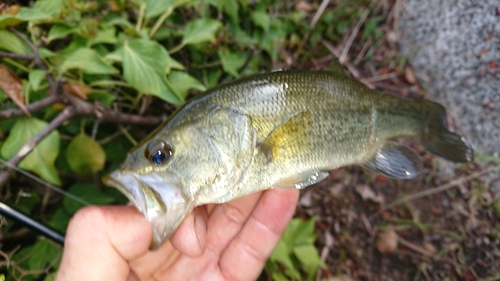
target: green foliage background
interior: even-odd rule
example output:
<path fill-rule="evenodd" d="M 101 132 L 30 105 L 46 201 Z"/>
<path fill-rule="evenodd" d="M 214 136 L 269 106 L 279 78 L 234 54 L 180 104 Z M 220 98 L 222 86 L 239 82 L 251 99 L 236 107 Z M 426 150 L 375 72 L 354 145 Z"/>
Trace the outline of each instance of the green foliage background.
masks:
<path fill-rule="evenodd" d="M 22 79 L 24 97 L 27 104 L 43 100 L 50 88 L 46 75 L 77 87 L 86 97 L 86 102 L 109 110 L 130 114 L 166 117 L 178 106 L 183 104 L 189 96 L 236 78 L 289 65 L 283 63 L 291 51 L 300 55 L 300 61 L 307 61 L 318 55 L 307 52 L 308 46 L 316 45 L 321 39 L 336 44 L 344 34 L 344 30 L 359 14 L 359 8 L 370 1 L 339 1 L 336 9 L 326 10 L 314 28 L 309 25 L 311 14 L 305 9 L 296 9 L 296 1 L 204 0 L 200 1 L 184 0 L 109 1 L 39 0 L 29 7 L 10 6 L 5 8 L 0 17 L 0 51 L 17 54 L 39 56 L 46 66 L 45 70 L 32 61 L 5 57 L 1 60 Z M 155 128 L 126 127 L 83 115 L 66 121 L 41 142 L 18 166 L 33 173 L 48 183 L 55 185 L 91 204 L 122 204 L 127 201 L 118 191 L 102 186 L 100 177 L 118 166 L 135 142 Z M 2 201 L 63 232 L 70 218 L 84 204 L 56 193 L 16 172 L 1 191 Z M 303 274 L 311 277 L 322 263 L 314 247 L 314 222 L 302 223 L 295 219 L 266 268 L 275 279 L 298 278 Z M 57 269 L 62 248 L 47 240 L 29 236 L 12 240 L 16 245 L 3 249 L 10 259 L 10 265 L 4 270 L 7 278 L 22 280 L 52 280 Z M 0 121 L 0 155 L 5 160 L 9 160 L 25 142 L 45 127 L 70 104 L 53 103 L 29 117 L 6 118 Z M 8 219 L 1 227 L 4 234 L 16 232 L 20 226 Z M 17 107 L 0 90 L 1 110 Z M 362 35 L 369 37 L 381 36 L 371 29 L 378 22 L 372 22 Z M 35 51 L 13 31 L 18 31 L 37 47 Z M 320 2 L 310 4 L 315 11 Z"/>

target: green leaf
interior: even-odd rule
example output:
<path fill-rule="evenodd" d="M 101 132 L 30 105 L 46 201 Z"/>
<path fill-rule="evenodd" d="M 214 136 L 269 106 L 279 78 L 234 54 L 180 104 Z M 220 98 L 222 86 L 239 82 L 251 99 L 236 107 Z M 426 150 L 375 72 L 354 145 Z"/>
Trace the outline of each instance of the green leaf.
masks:
<path fill-rule="evenodd" d="M 270 26 L 270 17 L 268 13 L 266 11 L 262 10 L 258 10 L 253 12 L 252 12 L 250 16 L 255 25 L 258 26 L 262 27 L 266 32 L 269 30 Z"/>
<path fill-rule="evenodd" d="M 116 100 L 116 96 L 111 93 L 107 92 L 92 92 L 87 96 L 90 102 L 98 101 L 105 105 L 109 106 Z"/>
<path fill-rule="evenodd" d="M 223 9 L 226 14 L 229 15 L 233 23 L 237 24 L 238 22 L 238 14 L 239 6 L 237 1 L 233 0 L 229 1 L 225 0 L 219 0 L 219 4 Z"/>
<path fill-rule="evenodd" d="M 96 34 L 95 38 L 91 39 L 89 42 L 90 45 L 94 45 L 103 43 L 108 44 L 116 44 L 118 41 L 116 35 L 116 29 L 112 27 L 111 28 L 103 29 L 99 29 Z"/>
<path fill-rule="evenodd" d="M 90 176 L 94 174 L 103 169 L 105 161 L 106 156 L 104 151 L 101 145 L 84 133 L 80 133 L 80 134 L 73 138 L 69 144 L 66 150 L 66 158 L 68 163 L 72 170 L 79 174 L 83 176 Z"/>
<path fill-rule="evenodd" d="M 30 255 L 28 261 L 29 269 L 33 270 L 37 270 L 44 269 L 48 266 L 54 263 L 55 260 L 60 256 L 62 251 L 61 247 L 54 244 L 45 239 L 41 239 L 33 247 Z"/>
<path fill-rule="evenodd" d="M 217 31 L 222 25 L 219 21 L 212 19 L 198 19 L 190 22 L 187 26 L 182 40 L 181 45 L 194 44 L 200 43 L 208 41 L 213 42 L 215 41 L 215 35 Z"/>
<path fill-rule="evenodd" d="M 0 15 L 0 28 L 4 28 L 8 26 L 12 26 L 22 21 L 16 17 L 16 16 L 8 14 L 2 14 L 4 15 Z"/>
<path fill-rule="evenodd" d="M 325 266 L 323 262 L 320 257 L 318 252 L 314 245 L 310 244 L 311 245 L 304 245 L 298 246 L 293 249 L 293 252 L 295 256 L 301 263 L 306 269 L 308 271 L 315 270 L 320 267 L 324 267 Z"/>
<path fill-rule="evenodd" d="M 48 223 L 48 225 L 61 232 L 65 232 L 69 223 L 70 218 L 71 220 L 71 215 L 66 212 L 64 208 L 58 208 L 54 214 L 52 216 Z"/>
<path fill-rule="evenodd" d="M 55 185 L 60 185 L 60 179 L 54 166 L 55 160 L 59 152 L 60 139 L 57 130 L 54 130 L 37 145 L 35 147 L 19 164 L 19 168 L 31 171 L 37 174 L 43 179 Z M 0 151 L 4 159 L 9 159 L 14 156 L 21 147 L 41 130 L 48 125 L 46 122 L 33 118 L 20 118 L 13 127 L 8 137 Z"/>
<path fill-rule="evenodd" d="M 17 36 L 13 33 L 9 31 L 1 29 L 0 32 L 0 49 L 3 49 L 13 53 L 22 54 L 32 54 L 32 52 L 28 45 L 24 42 Z"/>
<path fill-rule="evenodd" d="M 292 248 L 293 248 L 293 245 L 286 245 L 284 241 L 280 240 L 277 245 L 270 257 L 271 262 L 272 261 L 279 262 L 289 268 L 293 268 L 294 266 L 289 254 L 290 253 Z"/>
<path fill-rule="evenodd" d="M 77 183 L 69 188 L 68 192 L 85 201 L 91 204 L 98 205 L 109 204 L 114 202 L 114 198 L 100 191 L 93 184 Z M 63 205 L 66 211 L 71 215 L 84 206 L 83 204 L 72 199 L 68 197 L 64 197 L 63 201 Z"/>
<path fill-rule="evenodd" d="M 75 51 L 68 55 L 60 67 L 62 73 L 63 73 L 70 69 L 81 69 L 84 73 L 93 74 L 113 74 L 118 73 L 118 70 L 111 66 L 99 56 L 97 52 L 89 48 L 79 48 L 75 50 Z"/>
<path fill-rule="evenodd" d="M 196 89 L 200 91 L 205 91 L 206 89 L 204 85 L 196 79 L 188 74 L 184 72 L 180 71 L 173 71 L 167 76 L 168 84 L 170 87 L 178 97 L 183 101 L 187 95 L 189 89 Z"/>
<path fill-rule="evenodd" d="M 76 31 L 74 26 L 72 26 L 65 24 L 59 23 L 57 23 L 53 25 L 52 26 L 50 30 L 47 36 L 48 43 L 49 42 L 53 40 L 63 38 L 73 33 Z"/>
<path fill-rule="evenodd" d="M 50 20 L 59 14 L 62 8 L 63 4 L 63 0 L 39 0 L 34 3 L 33 8 L 29 8 L 21 7 L 17 15 L 17 18 L 22 20 L 29 21 L 37 21 Z"/>
<path fill-rule="evenodd" d="M 312 218 L 306 221 L 300 221 L 300 222 L 295 230 L 295 245 L 309 244 L 313 244 L 316 239 L 316 236 L 314 231 L 315 227 L 315 220 Z"/>
<path fill-rule="evenodd" d="M 178 104 L 182 103 L 182 99 L 175 95 L 173 91 L 166 85 L 166 72 L 172 65 L 173 60 L 169 56 L 167 51 L 163 47 L 157 43 L 146 39 L 138 39 L 125 43 L 123 50 L 123 66 L 124 78 L 126 82 L 139 91 L 145 93 L 157 96 L 169 102 Z"/>
<path fill-rule="evenodd" d="M 46 72 L 44 70 L 36 69 L 29 72 L 29 81 L 34 91 L 37 91 L 41 83 L 45 78 L 45 76 Z"/>
<path fill-rule="evenodd" d="M 240 77 L 238 70 L 244 65 L 247 58 L 247 54 L 245 53 L 241 54 L 233 53 L 228 50 L 219 49 L 218 54 L 221 61 L 222 66 L 225 72 L 229 73 L 231 75 L 236 78 Z"/>
<path fill-rule="evenodd" d="M 192 1 L 193 0 L 146 0 L 146 4 L 145 15 L 146 18 L 150 18 L 158 16 L 162 14 L 169 9 L 174 9 L 178 7 L 188 3 Z"/>

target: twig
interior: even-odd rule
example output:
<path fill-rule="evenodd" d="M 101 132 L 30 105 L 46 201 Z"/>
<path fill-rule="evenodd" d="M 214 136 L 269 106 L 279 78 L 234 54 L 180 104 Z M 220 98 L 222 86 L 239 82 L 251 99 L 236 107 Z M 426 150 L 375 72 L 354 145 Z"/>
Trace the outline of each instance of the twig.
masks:
<path fill-rule="evenodd" d="M 477 172 L 465 177 L 459 178 L 446 184 L 442 185 L 438 187 L 420 192 L 401 198 L 390 204 L 382 209 L 388 209 L 405 202 L 411 201 L 417 199 L 438 193 L 449 189 L 453 187 L 480 177 L 491 172 L 500 171 L 500 165 L 495 165 L 497 166 L 490 167 L 482 171 Z"/>
<path fill-rule="evenodd" d="M 21 54 L 5 52 L 0 52 L 0 57 L 7 58 L 15 59 L 30 60 L 35 60 L 35 55 L 31 54 Z"/>
<path fill-rule="evenodd" d="M 346 62 L 347 55 L 358 32 L 362 25 L 365 21 L 370 11 L 368 9 L 363 12 L 363 13 L 360 19 L 354 28 L 338 60 L 342 63 Z"/>
<path fill-rule="evenodd" d="M 127 124 L 150 125 L 150 126 L 157 125 L 161 123 L 162 119 L 158 117 L 148 116 L 144 116 L 129 114 L 118 112 L 113 111 L 104 107 L 99 104 L 91 104 L 85 101 L 73 96 L 67 95 L 67 97 L 74 106 L 74 115 L 77 116 L 92 117 L 96 118 L 100 120 L 114 123 Z"/>
<path fill-rule="evenodd" d="M 33 113 L 43 109 L 48 106 L 57 102 L 58 102 L 62 101 L 62 97 L 58 95 L 51 95 L 49 96 L 44 98 L 38 101 L 26 105 L 26 108 L 28 112 Z M 1 120 L 14 117 L 24 116 L 26 114 L 20 109 L 6 109 L 8 110 L 0 111 L 0 120 Z"/>
<path fill-rule="evenodd" d="M 328 0 L 323 0 L 313 18 L 310 24 L 312 29 L 315 26 L 319 19 L 322 15 L 324 12 L 330 1 Z"/>
<path fill-rule="evenodd" d="M 16 154 L 6 163 L 6 167 L 0 174 L 0 186 L 3 186 L 7 181 L 12 171 L 13 170 L 7 166 L 17 166 L 21 160 L 33 150 L 37 144 L 63 123 L 74 115 L 74 108 L 75 107 L 71 106 L 66 108 L 57 116 L 44 128 L 40 131 L 20 148 Z"/>

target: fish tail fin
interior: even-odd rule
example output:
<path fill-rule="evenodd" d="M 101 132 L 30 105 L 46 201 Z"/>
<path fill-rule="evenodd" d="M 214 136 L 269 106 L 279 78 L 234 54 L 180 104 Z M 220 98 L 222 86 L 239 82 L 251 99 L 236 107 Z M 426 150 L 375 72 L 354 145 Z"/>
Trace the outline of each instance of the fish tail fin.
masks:
<path fill-rule="evenodd" d="M 427 150 L 452 162 L 467 162 L 473 160 L 473 150 L 470 144 L 462 137 L 450 131 L 446 127 L 446 110 L 442 105 L 428 100 L 422 100 L 418 102 L 423 104 L 422 108 L 424 108 L 424 113 L 426 117 L 426 126 L 423 131 L 420 140 L 422 144 Z"/>

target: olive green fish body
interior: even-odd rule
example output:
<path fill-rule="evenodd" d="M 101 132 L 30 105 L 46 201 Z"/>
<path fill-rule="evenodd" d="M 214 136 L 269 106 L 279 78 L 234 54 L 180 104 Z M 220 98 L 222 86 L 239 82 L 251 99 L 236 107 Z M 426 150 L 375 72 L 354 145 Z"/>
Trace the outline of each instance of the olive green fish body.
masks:
<path fill-rule="evenodd" d="M 472 160 L 472 149 L 461 137 L 448 131 L 445 126 L 446 112 L 441 105 L 425 100 L 407 100 L 375 91 L 338 71 L 282 71 L 255 75 L 214 88 L 193 99 L 181 108 L 163 125 L 131 151 L 125 163 L 115 172 L 105 179 L 106 183 L 117 187 L 128 196 L 153 224 L 155 231 L 155 243 L 160 245 L 195 206 L 208 203 L 222 203 L 251 193 L 269 188 L 302 188 L 322 180 L 327 176 L 327 171 L 351 164 L 359 164 L 373 171 L 397 178 L 412 178 L 420 173 L 420 158 L 416 152 L 407 147 L 387 140 L 402 135 L 415 136 L 430 151 L 452 161 L 463 162 Z"/>

